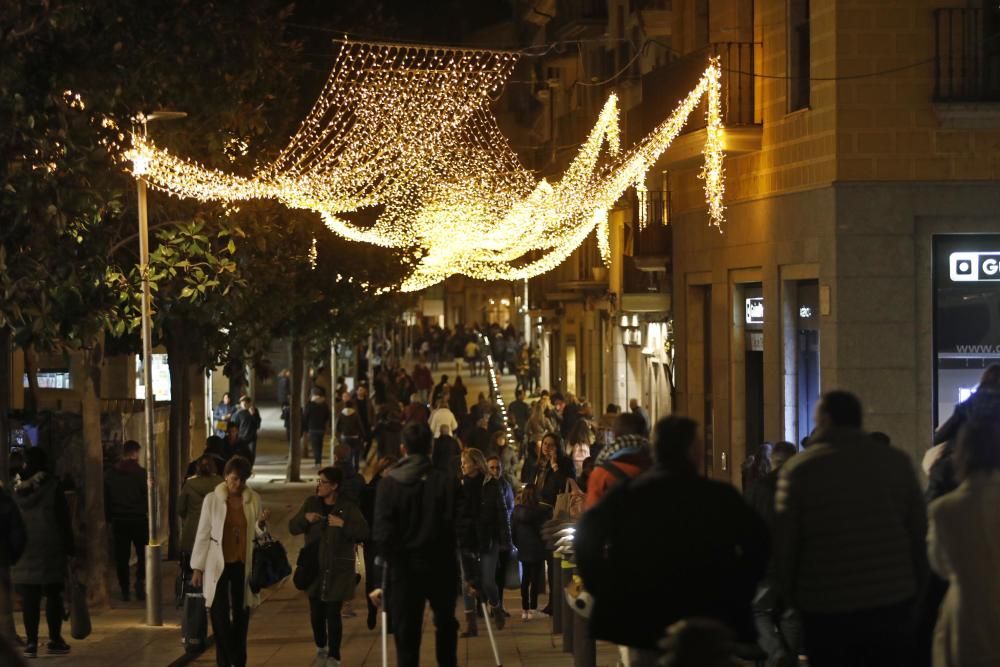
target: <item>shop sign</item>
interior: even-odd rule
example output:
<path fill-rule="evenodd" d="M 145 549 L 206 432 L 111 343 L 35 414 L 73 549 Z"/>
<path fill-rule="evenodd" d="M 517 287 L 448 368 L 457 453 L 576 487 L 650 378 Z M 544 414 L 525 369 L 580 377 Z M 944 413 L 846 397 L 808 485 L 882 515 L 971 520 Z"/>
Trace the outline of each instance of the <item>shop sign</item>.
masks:
<path fill-rule="evenodd" d="M 753 297 L 745 299 L 745 324 L 764 324 L 764 310 L 763 297 Z"/>
<path fill-rule="evenodd" d="M 1000 282 L 1000 252 L 953 252 L 949 256 L 950 279 L 954 282 Z"/>

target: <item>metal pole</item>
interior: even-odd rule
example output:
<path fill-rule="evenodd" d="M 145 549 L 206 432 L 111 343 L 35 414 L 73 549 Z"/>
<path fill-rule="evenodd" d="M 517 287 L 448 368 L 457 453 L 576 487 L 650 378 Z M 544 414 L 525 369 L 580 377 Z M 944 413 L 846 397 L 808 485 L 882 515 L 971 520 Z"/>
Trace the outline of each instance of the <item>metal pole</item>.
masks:
<path fill-rule="evenodd" d="M 329 405 L 331 412 L 331 420 L 330 427 L 331 431 L 330 448 L 330 455 L 329 460 L 331 464 L 334 460 L 334 452 L 337 442 L 336 432 L 338 415 L 336 408 L 337 402 L 340 398 L 337 394 L 337 353 L 336 349 L 337 343 L 335 337 L 330 344 L 330 370 L 331 380 L 330 384 L 331 388 Z"/>
<path fill-rule="evenodd" d="M 161 549 L 159 542 L 159 503 L 157 483 L 158 469 L 154 428 L 155 400 L 153 392 L 152 376 L 151 295 L 149 277 L 149 249 L 146 186 L 144 179 L 140 176 L 137 180 L 139 224 L 140 258 L 140 270 L 142 282 L 141 312 L 142 318 L 143 372 L 145 389 L 144 404 L 146 448 L 148 514 L 148 543 L 145 551 L 146 569 L 146 624 L 150 626 L 162 626 L 160 561 Z"/>

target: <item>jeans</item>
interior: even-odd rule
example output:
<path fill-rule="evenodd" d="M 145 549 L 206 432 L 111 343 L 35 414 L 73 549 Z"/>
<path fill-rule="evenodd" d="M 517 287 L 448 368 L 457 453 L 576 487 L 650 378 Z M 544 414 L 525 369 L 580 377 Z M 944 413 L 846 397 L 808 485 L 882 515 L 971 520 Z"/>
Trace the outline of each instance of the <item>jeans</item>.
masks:
<path fill-rule="evenodd" d="M 466 593 L 463 594 L 465 610 L 471 612 L 476 610 L 476 598 L 493 606 L 498 604 L 499 597 L 495 581 L 499 552 L 498 546 L 494 545 L 490 550 L 476 554 L 463 554 L 463 564 L 466 570 L 466 576 L 470 584 L 476 588 L 477 596 L 471 596 Z"/>
<path fill-rule="evenodd" d="M 526 562 L 521 561 L 522 571 L 520 586 L 522 607 L 523 610 L 537 610 L 539 593 L 544 589 L 545 571 L 545 561 Z"/>
<path fill-rule="evenodd" d="M 131 517 L 127 518 L 113 518 L 112 525 L 116 571 L 120 589 L 123 595 L 128 594 L 130 581 L 129 562 L 133 547 L 137 558 L 135 592 L 144 591 L 145 571 L 145 558 L 144 549 L 148 541 L 148 523 L 146 517 Z"/>
<path fill-rule="evenodd" d="M 504 595 L 503 594 L 506 582 L 506 576 L 511 557 L 511 551 L 499 551 L 497 564 L 494 576 L 498 597 L 498 605 L 503 608 Z"/>
<path fill-rule="evenodd" d="M 801 647 L 802 628 L 797 612 L 787 608 L 781 601 L 774 581 L 764 580 L 759 586 L 752 604 L 754 620 L 758 635 L 758 644 L 772 663 L 782 664 L 782 660 L 794 665 Z"/>
<path fill-rule="evenodd" d="M 308 436 L 311 446 L 314 458 L 314 461 L 317 466 L 321 464 L 323 448 L 324 431 L 309 431 Z"/>
<path fill-rule="evenodd" d="M 914 602 L 908 601 L 883 607 L 857 610 L 839 613 L 802 613 L 805 648 L 810 667 L 908 667 L 912 665 L 911 655 L 914 643 Z"/>
<path fill-rule="evenodd" d="M 388 612 L 391 617 L 397 653 L 397 663 L 399 667 L 417 667 L 420 662 L 420 648 L 425 602 L 430 604 L 436 629 L 436 658 L 438 667 L 457 667 L 458 622 L 455 617 L 456 584 L 458 577 L 454 558 L 418 560 L 404 557 L 389 564 Z"/>
<path fill-rule="evenodd" d="M 218 582 L 216 593 L 210 612 L 216 643 L 216 662 L 218 667 L 245 667 L 247 658 L 247 636 L 249 616 L 245 598 L 245 576 L 246 570 L 244 562 L 226 563 Z"/>
<path fill-rule="evenodd" d="M 339 660 L 341 656 L 340 650 L 343 632 L 341 613 L 343 601 L 326 602 L 309 597 L 310 619 L 315 643 L 318 648 L 328 648 L 329 657 Z"/>
<path fill-rule="evenodd" d="M 26 638 L 28 644 L 37 644 L 41 611 L 41 597 L 46 597 L 46 616 L 49 632 L 49 641 L 55 641 L 61 639 L 61 630 L 63 619 L 63 600 L 62 596 L 63 584 L 56 584 L 36 585 L 20 584 L 15 586 L 15 590 L 22 597 L 22 607 Z"/>

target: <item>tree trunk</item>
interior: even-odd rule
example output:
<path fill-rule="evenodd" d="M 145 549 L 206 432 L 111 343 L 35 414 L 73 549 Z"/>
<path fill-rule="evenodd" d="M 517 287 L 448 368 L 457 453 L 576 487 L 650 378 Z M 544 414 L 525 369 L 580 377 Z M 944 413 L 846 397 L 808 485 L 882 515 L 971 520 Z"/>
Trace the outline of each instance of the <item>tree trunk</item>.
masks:
<path fill-rule="evenodd" d="M 103 331 L 90 349 L 84 350 L 84 380 L 81 394 L 84 447 L 82 490 L 83 511 L 76 514 L 82 521 L 76 534 L 86 536 L 77 546 L 77 560 L 81 565 L 91 604 L 98 607 L 106 606 L 108 602 L 107 576 L 110 571 L 108 553 L 108 533 L 105 519 L 103 449 L 101 427 L 100 382 L 103 359 L 104 337 Z"/>
<path fill-rule="evenodd" d="M 286 482 L 298 482 L 302 480 L 300 475 L 302 455 L 301 441 L 302 433 L 302 392 L 305 385 L 304 370 L 304 346 L 302 340 L 294 337 L 291 342 L 291 370 L 289 440 L 289 454 L 286 472 Z"/>
<path fill-rule="evenodd" d="M 210 433 L 208 426 L 206 376 L 205 369 L 197 364 L 192 364 L 189 369 L 191 401 L 190 406 L 192 423 L 191 428 L 191 441 L 187 459 L 193 460 L 201 454 L 204 449 L 205 442 Z"/>
<path fill-rule="evenodd" d="M 9 470 L 9 422 L 8 417 L 11 400 L 10 390 L 12 382 L 11 356 L 11 331 L 4 326 L 0 331 L 0 479 L 5 489 L 10 489 Z M 12 602 L 10 574 L 9 566 L 0 565 L 0 635 L 12 642 L 15 636 L 14 614 Z"/>
<path fill-rule="evenodd" d="M 169 477 L 168 514 L 169 537 L 167 558 L 173 560 L 179 558 L 180 544 L 180 524 L 177 512 L 177 503 L 188 465 L 191 439 L 191 390 L 190 379 L 191 353 L 197 343 L 191 333 L 194 329 L 184 322 L 171 322 L 168 326 L 166 341 L 171 388 L 169 423 L 168 472 Z"/>
<path fill-rule="evenodd" d="M 34 414 L 38 411 L 39 401 L 38 368 L 38 358 L 37 351 L 33 344 L 28 344 L 23 349 L 25 370 L 28 380 L 28 386 L 25 398 L 25 412 L 29 414 Z"/>

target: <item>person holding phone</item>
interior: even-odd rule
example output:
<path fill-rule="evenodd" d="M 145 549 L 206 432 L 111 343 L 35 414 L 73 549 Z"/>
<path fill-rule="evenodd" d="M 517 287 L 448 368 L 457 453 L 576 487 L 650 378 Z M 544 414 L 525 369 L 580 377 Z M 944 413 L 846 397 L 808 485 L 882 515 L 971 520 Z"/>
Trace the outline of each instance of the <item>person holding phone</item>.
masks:
<path fill-rule="evenodd" d="M 289 522 L 289 529 L 292 535 L 305 534 L 307 545 L 318 542 L 318 575 L 308 588 L 311 622 L 318 660 L 325 660 L 326 667 L 340 667 L 343 630 L 341 612 L 343 604 L 353 597 L 356 582 L 355 571 L 355 544 L 368 538 L 369 526 L 358 505 L 341 496 L 340 489 L 344 474 L 339 468 L 327 467 L 320 471 L 316 494 L 306 499 L 300 510 Z"/>

